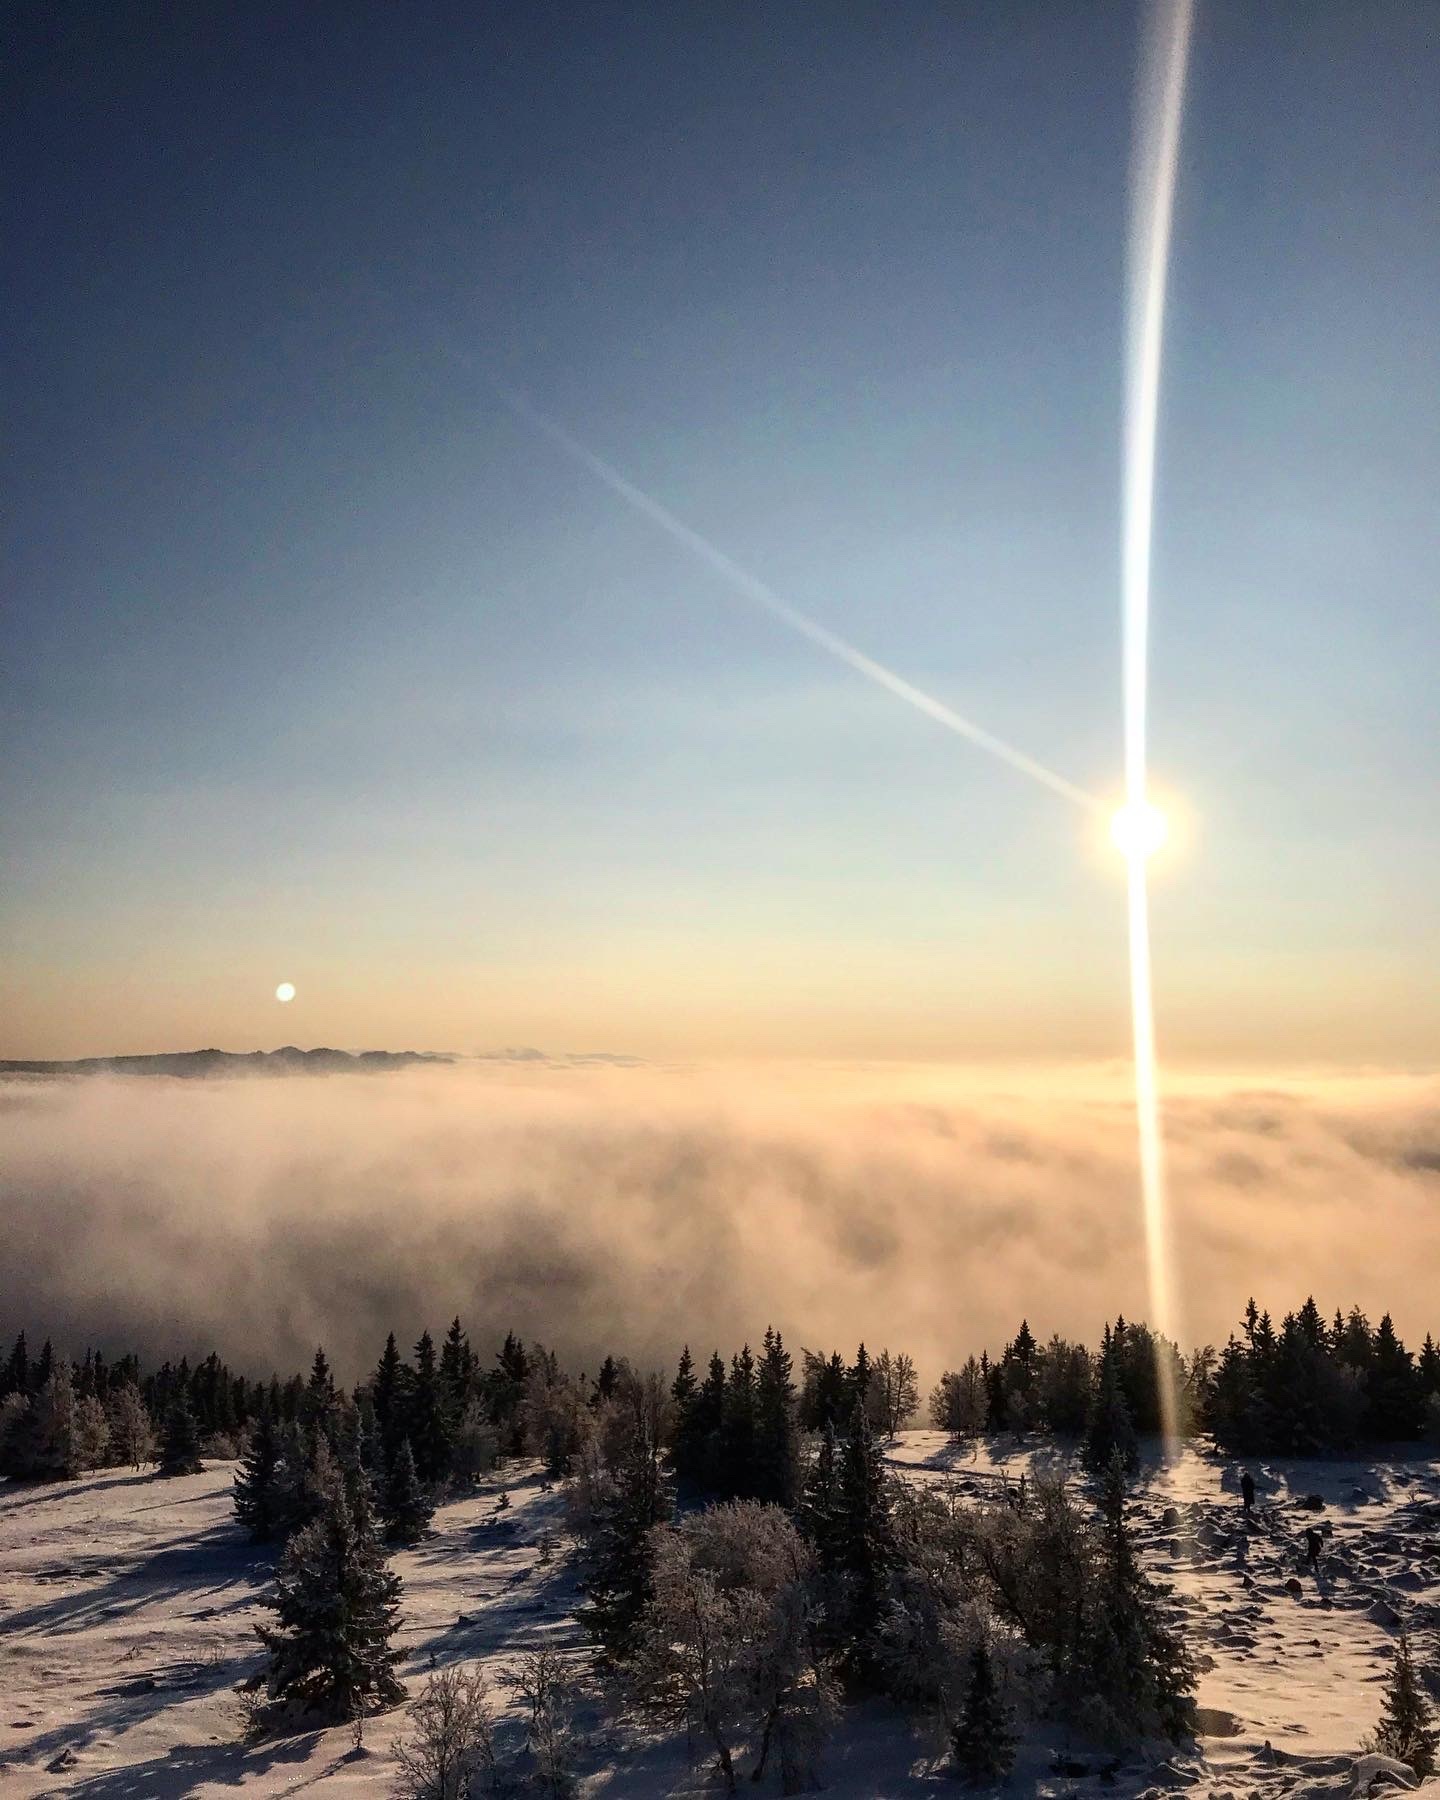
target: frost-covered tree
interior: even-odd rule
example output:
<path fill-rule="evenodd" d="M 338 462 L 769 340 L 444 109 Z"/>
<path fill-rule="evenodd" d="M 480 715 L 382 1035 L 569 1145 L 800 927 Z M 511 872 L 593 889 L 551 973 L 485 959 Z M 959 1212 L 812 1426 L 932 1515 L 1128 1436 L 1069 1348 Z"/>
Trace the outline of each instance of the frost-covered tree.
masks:
<path fill-rule="evenodd" d="M 797 1524 L 815 1552 L 819 1569 L 825 1577 L 839 1577 L 845 1568 L 845 1518 L 840 1449 L 833 1425 L 827 1421 L 808 1471 L 797 1512 Z"/>
<path fill-rule="evenodd" d="M 498 1439 L 496 1430 L 479 1398 L 471 1398 L 466 1404 L 455 1427 L 451 1451 L 451 1474 L 457 1482 L 472 1484 L 482 1475 L 494 1468 L 498 1454 Z"/>
<path fill-rule="evenodd" d="M 241 1461 L 234 1478 L 232 1503 L 235 1516 L 253 1542 L 268 1542 L 280 1535 L 287 1522 L 281 1492 L 280 1467 L 282 1456 L 281 1436 L 268 1409 L 260 1414 L 251 1428 Z"/>
<path fill-rule="evenodd" d="M 878 1430 L 892 1440 L 915 1413 L 919 1405 L 919 1385 L 914 1362 L 907 1354 L 883 1348 L 875 1362 L 871 1379 L 871 1413 Z"/>
<path fill-rule="evenodd" d="M 577 1451 L 592 1425 L 591 1411 L 579 1384 L 561 1366 L 557 1354 L 537 1344 L 528 1360 L 520 1408 L 524 1447 L 529 1453 L 540 1457 L 552 1479 L 567 1475 Z"/>
<path fill-rule="evenodd" d="M 959 1441 L 975 1440 L 985 1431 L 988 1411 L 988 1397 L 983 1372 L 976 1358 L 972 1355 L 958 1371 L 945 1370 L 929 1398 L 929 1411 L 932 1424 Z"/>
<path fill-rule="evenodd" d="M 1095 1391 L 1087 1424 L 1084 1451 L 1085 1466 L 1094 1474 L 1103 1474 L 1117 1455 L 1128 1474 L 1138 1465 L 1138 1441 L 1120 1379 L 1120 1334 L 1123 1326 L 1113 1333 L 1107 1328 L 1103 1342 Z"/>
<path fill-rule="evenodd" d="M 398 1800 L 468 1800 L 479 1793 L 481 1782 L 492 1787 L 497 1768 L 493 1710 L 482 1668 L 454 1664 L 430 1673 L 421 1694 L 410 1709 L 410 1734 L 396 1742 L 395 1753 L 401 1770 Z"/>
<path fill-rule="evenodd" d="M 47 1373 L 31 1396 L 12 1395 L 0 1445 L 0 1473 L 26 1480 L 54 1480 L 74 1477 L 86 1464 L 80 1409 L 68 1363 L 51 1358 Z"/>
<path fill-rule="evenodd" d="M 402 1584 L 386 1566 L 369 1502 L 363 1490 L 353 1506 L 337 1482 L 330 1489 L 321 1515 L 293 1535 L 280 1562 L 275 1595 L 266 1602 L 277 1615 L 277 1625 L 255 1628 L 270 1657 L 264 1680 L 270 1700 L 278 1709 L 340 1722 L 397 1703 L 404 1691 L 393 1671 L 402 1654 L 391 1647 Z"/>
<path fill-rule="evenodd" d="M 893 1562 L 894 1542 L 891 1516 L 889 1482 L 880 1450 L 863 1404 L 857 1399 L 840 1456 L 840 1561 L 847 1580 L 848 1612 L 846 1627 L 858 1667 L 868 1664 L 869 1640 L 879 1621 L 885 1597 L 887 1573 Z"/>
<path fill-rule="evenodd" d="M 154 1458 L 156 1443 L 152 1422 L 138 1387 L 133 1382 L 124 1381 L 112 1389 L 107 1405 L 111 1456 L 114 1461 L 137 1470 Z"/>
<path fill-rule="evenodd" d="M 547 1648 L 529 1652 L 502 1677 L 502 1684 L 518 1697 L 524 1723 L 526 1747 L 533 1762 L 536 1787 L 547 1800 L 566 1800 L 575 1791 L 576 1737 L 574 1726 L 575 1684 L 567 1665 L 555 1651 Z"/>
<path fill-rule="evenodd" d="M 1434 1710 L 1422 1688 L 1415 1668 L 1408 1634 L 1402 1630 L 1397 1640 L 1394 1660 L 1387 1679 L 1381 1719 L 1374 1735 L 1374 1749 L 1409 1765 L 1422 1780 L 1437 1773 L 1437 1757 L 1440 1753 L 1440 1735 L 1436 1731 Z"/>
<path fill-rule="evenodd" d="M 686 1723 L 710 1744 L 727 1791 L 737 1790 L 736 1746 L 743 1736 L 757 1745 L 756 1773 L 762 1773 L 773 1745 L 780 1744 L 783 1775 L 788 1737 L 792 1782 L 802 1762 L 818 1756 L 825 1685 L 810 1652 L 813 1617 L 808 1583 L 814 1559 L 789 1517 L 778 1507 L 742 1501 L 716 1506 L 676 1527 L 656 1530 L 653 1593 L 643 1617 L 636 1665 L 642 1691 L 660 1715 Z"/>
<path fill-rule="evenodd" d="M 1164 1593 L 1140 1571 L 1124 1509 L 1126 1473 L 1117 1452 L 1105 1474 L 1102 1496 L 1103 1526 L 1100 1551 L 1087 1595 L 1078 1669 L 1081 1719 L 1097 1735 L 1124 1744 L 1158 1734 L 1179 1741 L 1194 1729 L 1195 1666 L 1181 1629 L 1164 1616 Z"/>
<path fill-rule="evenodd" d="M 413 1453 L 408 1438 L 401 1441 L 385 1482 L 379 1509 L 386 1542 L 395 1545 L 412 1546 L 420 1541 L 429 1527 L 434 1511 L 433 1501 L 419 1477 Z"/>
<path fill-rule="evenodd" d="M 201 1470 L 198 1431 L 194 1415 L 185 1399 L 181 1397 L 172 1401 L 166 1415 L 160 1443 L 158 1469 L 160 1476 L 172 1477 L 197 1473 Z"/>
<path fill-rule="evenodd" d="M 596 1443 L 598 1456 L 579 1484 L 583 1509 L 585 1623 L 609 1656 L 620 1661 L 631 1653 L 642 1612 L 651 1595 L 654 1560 L 654 1528 L 670 1520 L 675 1502 L 663 1452 L 671 1405 L 660 1376 L 639 1376 L 624 1363 L 618 1366 Z"/>

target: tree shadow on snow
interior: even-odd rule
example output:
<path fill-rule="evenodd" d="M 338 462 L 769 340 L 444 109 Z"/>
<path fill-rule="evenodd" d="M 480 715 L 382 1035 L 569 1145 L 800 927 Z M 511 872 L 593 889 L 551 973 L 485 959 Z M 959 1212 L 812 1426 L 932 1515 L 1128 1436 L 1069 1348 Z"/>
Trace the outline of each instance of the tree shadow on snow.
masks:
<path fill-rule="evenodd" d="M 82 1777 L 67 1791 L 78 1800 L 184 1800 L 204 1784 L 237 1787 L 281 1765 L 306 1762 L 322 1733 L 312 1731 L 299 1736 L 255 1744 L 176 1746 L 164 1755 L 143 1762 Z"/>
<path fill-rule="evenodd" d="M 274 1579 L 274 1547 L 250 1545 L 231 1525 L 197 1538 L 176 1538 L 145 1558 L 117 1569 L 110 1580 L 81 1592 L 58 1595 L 4 1615 L 7 1637 L 32 1629 L 49 1636 L 83 1631 L 99 1621 L 123 1617 L 150 1605 L 184 1598 L 199 1602 L 210 1596 L 227 1596 L 224 1611 L 250 1602 L 254 1592 Z M 249 1591 L 238 1598 L 229 1592 L 238 1585 Z"/>

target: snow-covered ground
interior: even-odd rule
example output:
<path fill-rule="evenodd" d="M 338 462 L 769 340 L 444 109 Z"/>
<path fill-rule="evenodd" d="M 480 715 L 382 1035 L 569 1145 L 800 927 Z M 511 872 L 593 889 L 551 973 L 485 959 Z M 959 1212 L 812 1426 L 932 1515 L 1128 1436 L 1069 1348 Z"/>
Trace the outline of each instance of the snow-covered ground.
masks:
<path fill-rule="evenodd" d="M 397 1776 L 391 1743 L 405 1728 L 404 1709 L 368 1723 L 359 1753 L 347 1728 L 255 1744 L 243 1742 L 235 1684 L 260 1664 L 253 1630 L 273 1562 L 244 1542 L 230 1515 L 231 1464 L 174 1481 L 116 1471 L 40 1488 L 0 1488 L 0 1795 L 150 1800 L 231 1795 L 387 1796 Z M 1167 1769 L 1153 1755 L 1125 1768 L 1117 1785 L 1053 1769 L 1054 1739 L 1027 1742 L 1009 1791 L 1060 1796 L 1169 1787 L 1217 1796 L 1350 1793 L 1354 1751 L 1375 1720 L 1396 1626 L 1403 1618 L 1427 1651 L 1440 1627 L 1440 1462 L 1273 1464 L 1257 1467 L 1260 1520 L 1248 1530 L 1241 1520 L 1237 1470 L 1189 1451 L 1172 1468 L 1150 1467 L 1138 1486 L 1135 1513 L 1148 1566 L 1182 1593 L 1205 1666 L 1198 1695 L 1211 1732 Z M 533 1470 L 507 1471 L 509 1506 L 498 1506 L 499 1484 L 442 1507 L 424 1544 L 394 1559 L 404 1583 L 403 1676 L 416 1693 L 431 1662 L 482 1660 L 493 1679 L 522 1652 L 546 1643 L 586 1665 L 560 1495 Z M 683 1737 L 652 1738 L 593 1699 L 580 1713 L 584 1800 L 646 1800 L 716 1792 L 704 1754 L 692 1767 Z M 953 1793 L 939 1743 L 887 1707 L 850 1711 L 828 1762 L 828 1793 L 847 1800 Z M 891 1460 L 910 1478 L 987 1486 L 1031 1469 L 1034 1453 L 994 1446 L 959 1455 L 940 1433 L 915 1431 L 898 1439 Z M 1304 1569 L 1303 1528 L 1331 1526 L 1319 1574 Z M 1317 1494 L 1324 1510 L 1306 1511 L 1297 1502 Z"/>

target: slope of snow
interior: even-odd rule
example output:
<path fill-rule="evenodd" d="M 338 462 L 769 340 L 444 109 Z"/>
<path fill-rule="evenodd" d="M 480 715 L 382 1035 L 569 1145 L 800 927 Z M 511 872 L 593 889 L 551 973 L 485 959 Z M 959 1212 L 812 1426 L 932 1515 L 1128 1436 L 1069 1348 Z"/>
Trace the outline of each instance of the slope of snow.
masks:
<path fill-rule="evenodd" d="M 235 1684 L 260 1666 L 254 1627 L 274 1563 L 244 1542 L 230 1515 L 231 1464 L 173 1481 L 116 1470 L 49 1487 L 0 1488 L 0 1796 L 82 1795 L 88 1800 L 213 1800 L 236 1793 L 382 1797 L 394 1788 L 393 1740 L 405 1730 L 404 1709 L 367 1723 L 359 1753 L 348 1727 L 255 1744 L 243 1742 Z M 1198 1794 L 1350 1793 L 1353 1755 L 1374 1723 L 1397 1622 L 1403 1618 L 1427 1651 L 1440 1624 L 1440 1466 L 1433 1462 L 1278 1464 L 1258 1468 L 1260 1520 L 1246 1528 L 1237 1495 L 1238 1471 L 1188 1450 L 1172 1468 L 1150 1467 L 1139 1483 L 1134 1513 L 1148 1567 L 1180 1590 L 1205 1667 L 1198 1694 L 1211 1730 L 1193 1753 L 1139 1759 L 1109 1788 L 1052 1770 L 1056 1741 L 1035 1735 L 1026 1743 L 1009 1791 L 1053 1795 L 1187 1788 Z M 498 1482 L 439 1509 L 430 1538 L 394 1559 L 404 1584 L 401 1674 L 414 1694 L 432 1663 L 481 1660 L 492 1680 L 523 1651 L 549 1644 L 587 1670 L 561 1495 L 530 1468 L 507 1471 L 509 1506 L 500 1508 Z M 580 1711 L 584 1800 L 653 1800 L 718 1792 L 702 1752 L 692 1766 L 683 1737 L 650 1734 L 591 1689 Z M 844 1800 L 954 1793 L 940 1745 L 922 1728 L 879 1705 L 849 1711 L 828 1763 L 828 1792 Z M 906 1432 L 893 1447 L 892 1463 L 911 1480 L 954 1480 L 977 1491 L 1030 1470 L 1041 1453 L 997 1445 L 958 1454 L 940 1433 Z M 1332 1527 L 1318 1576 L 1303 1567 L 1303 1528 L 1313 1522 Z M 1305 1512 L 1295 1502 L 1319 1494 L 1325 1510 Z"/>

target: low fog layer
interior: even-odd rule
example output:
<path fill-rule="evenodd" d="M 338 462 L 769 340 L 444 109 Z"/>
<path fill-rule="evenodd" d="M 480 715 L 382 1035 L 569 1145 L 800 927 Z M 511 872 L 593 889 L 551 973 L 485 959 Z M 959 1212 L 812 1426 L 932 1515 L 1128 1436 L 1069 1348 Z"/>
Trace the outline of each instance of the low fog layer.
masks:
<path fill-rule="evenodd" d="M 998 1347 L 1025 1313 L 1037 1330 L 1096 1337 L 1105 1315 L 1144 1316 L 1147 1298 L 1130 1117 L 1121 1076 L 1076 1070 L 1010 1076 L 927 1069 L 686 1072 L 467 1066 L 373 1076 L 177 1084 L 125 1077 L 0 1084 L 0 1332 L 53 1333 L 59 1350 L 220 1351 L 252 1372 L 300 1367 L 321 1340 L 347 1377 L 370 1365 L 392 1325 L 405 1341 L 459 1312 L 481 1344 L 513 1328 L 591 1369 L 607 1349 L 669 1363 L 687 1338 L 699 1355 L 779 1325 L 793 1347 L 887 1343 L 915 1354 L 927 1376 L 982 1345 Z M 1280 1310 L 1305 1298 L 1392 1310 L 1404 1335 L 1440 1327 L 1440 1082 L 1378 1079 L 1188 1083 L 1167 1105 L 1175 1229 L 1187 1341 L 1225 1338 L 1249 1292 Z"/>

